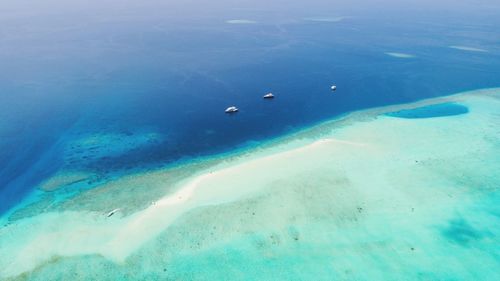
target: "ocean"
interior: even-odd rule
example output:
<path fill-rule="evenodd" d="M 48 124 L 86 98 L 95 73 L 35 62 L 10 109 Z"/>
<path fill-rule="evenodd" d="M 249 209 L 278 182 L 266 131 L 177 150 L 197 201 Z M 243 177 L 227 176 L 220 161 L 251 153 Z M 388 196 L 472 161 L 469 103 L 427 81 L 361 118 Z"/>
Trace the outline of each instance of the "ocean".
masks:
<path fill-rule="evenodd" d="M 444 4 L 424 10 L 429 3 L 404 5 L 395 3 L 389 9 L 343 3 L 315 2 L 303 10 L 299 3 L 284 7 L 282 3 L 228 3 L 221 1 L 205 8 L 186 9 L 187 4 L 154 2 L 118 4 L 114 2 L 91 5 L 53 1 L 44 6 L 28 2 L 9 4 L 3 12 L 0 81 L 2 88 L 0 112 L 3 121 L 0 125 L 0 213 L 4 213 L 27 197 L 39 183 L 64 167 L 97 173 L 101 179 L 131 169 L 146 169 L 257 144 L 264 141 L 354 110 L 413 101 L 473 89 L 497 86 L 500 68 L 498 4 L 458 5 L 449 13 L 440 13 L 446 8 Z M 120 138 L 96 148 L 101 151 L 82 156 L 67 146 L 86 137 L 110 137 Z M 224 108 L 237 105 L 241 111 L 232 117 L 224 113 Z M 273 92 L 277 98 L 271 101 L 261 100 L 266 92 Z M 453 49 L 449 46 L 468 46 L 485 51 Z M 157 137 L 149 142 L 141 141 L 149 133 Z M 105 152 L 113 146 L 123 146 L 119 152 Z M 330 92 L 331 84 L 338 85 L 338 92 Z M 132 145 L 124 139 L 135 135 Z"/>
<path fill-rule="evenodd" d="M 376 3 L 316 1 L 305 3 L 282 1 L 153 1 L 51 1 L 40 3 L 31 0 L 15 3 L 4 3 L 0 13 L 0 203 L 0 215 L 6 226 L 19 220 L 54 211 L 53 206 L 61 210 L 82 196 L 99 194 L 101 188 L 127 177 L 180 167 L 184 179 L 191 177 L 183 165 L 194 165 L 193 174 L 201 171 L 206 162 L 239 152 L 259 150 L 275 140 L 356 111 L 414 102 L 473 90 L 500 86 L 500 4 L 493 1 L 470 2 L 382 1 Z M 153 201 L 162 196 L 158 188 L 148 196 L 149 186 L 141 182 L 130 196 L 144 196 Z M 225 114 L 224 109 L 234 105 L 240 109 L 237 114 Z M 261 97 L 270 91 L 276 96 L 271 101 Z M 146 200 L 137 199 L 140 210 Z M 223 247 L 219 255 L 231 255 Z M 89 200 L 88 210 L 96 211 Z M 329 90 L 332 85 L 338 86 L 336 91 Z"/>

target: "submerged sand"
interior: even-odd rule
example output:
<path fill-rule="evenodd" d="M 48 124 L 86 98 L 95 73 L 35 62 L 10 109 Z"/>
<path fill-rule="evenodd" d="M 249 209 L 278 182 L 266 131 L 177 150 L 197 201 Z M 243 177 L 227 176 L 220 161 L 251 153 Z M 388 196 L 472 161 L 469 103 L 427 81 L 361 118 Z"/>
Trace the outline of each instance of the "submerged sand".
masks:
<path fill-rule="evenodd" d="M 488 52 L 488 50 L 480 48 L 467 46 L 449 46 L 449 48 L 450 48 L 463 51 L 476 52 Z"/>
<path fill-rule="evenodd" d="M 405 58 L 403 59 L 415 58 L 416 56 L 412 54 L 403 53 L 395 52 L 385 52 L 386 55 L 397 58 Z"/>
<path fill-rule="evenodd" d="M 252 20 L 244 19 L 234 19 L 230 20 L 227 20 L 226 23 L 231 24 L 256 24 L 257 22 Z"/>
<path fill-rule="evenodd" d="M 47 280 L 57 278 L 114 280 L 136 279 L 211 280 L 444 280 L 500 280 L 499 214 L 500 152 L 500 89 L 488 89 L 408 104 L 356 112 L 341 119 L 328 122 L 283 138 L 268 145 L 238 154 L 194 169 L 192 165 L 176 168 L 175 173 L 188 176 L 171 179 L 171 170 L 131 175 L 90 192 L 94 200 L 85 200 L 85 208 L 79 209 L 68 204 L 56 211 L 47 212 L 14 221 L 0 229 L 0 278 Z M 405 119 L 388 116 L 384 113 L 444 102 L 453 102 L 469 107 L 467 114 L 421 119 Z M 148 186 L 163 189 L 166 194 L 131 212 L 126 212 L 128 199 L 131 205 L 147 191 Z M 117 186 L 129 196 L 117 197 L 120 207 L 113 201 Z M 123 208 L 111 217 L 105 215 L 114 208 Z M 107 209 L 102 202 L 109 202 Z"/>

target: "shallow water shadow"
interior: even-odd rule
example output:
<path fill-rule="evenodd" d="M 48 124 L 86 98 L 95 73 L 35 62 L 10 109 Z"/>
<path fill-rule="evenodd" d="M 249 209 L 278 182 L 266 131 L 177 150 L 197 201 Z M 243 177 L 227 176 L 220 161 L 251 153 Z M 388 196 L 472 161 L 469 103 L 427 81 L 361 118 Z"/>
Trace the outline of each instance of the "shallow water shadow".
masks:
<path fill-rule="evenodd" d="M 465 219 L 461 218 L 457 218 L 459 219 L 454 219 L 449 221 L 448 226 L 442 231 L 442 235 L 449 240 L 462 246 L 467 246 L 471 241 L 483 239 L 484 235 L 482 234 L 468 223 Z"/>

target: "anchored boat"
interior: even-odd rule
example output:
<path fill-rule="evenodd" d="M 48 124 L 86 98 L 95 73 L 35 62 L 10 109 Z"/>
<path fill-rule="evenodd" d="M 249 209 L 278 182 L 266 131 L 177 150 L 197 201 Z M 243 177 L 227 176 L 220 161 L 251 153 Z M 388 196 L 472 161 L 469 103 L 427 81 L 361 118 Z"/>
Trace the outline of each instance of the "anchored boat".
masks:
<path fill-rule="evenodd" d="M 225 113 L 234 113 L 238 111 L 238 108 L 234 106 L 230 106 L 232 107 L 228 107 L 225 111 Z"/>
<path fill-rule="evenodd" d="M 111 211 L 108 213 L 107 212 L 107 217 L 109 217 L 113 216 L 116 212 L 120 210 L 118 207 L 117 209 L 115 209 Z"/>
<path fill-rule="evenodd" d="M 265 95 L 262 97 L 265 99 L 270 99 L 274 98 L 274 95 L 271 93 L 269 93 Z"/>

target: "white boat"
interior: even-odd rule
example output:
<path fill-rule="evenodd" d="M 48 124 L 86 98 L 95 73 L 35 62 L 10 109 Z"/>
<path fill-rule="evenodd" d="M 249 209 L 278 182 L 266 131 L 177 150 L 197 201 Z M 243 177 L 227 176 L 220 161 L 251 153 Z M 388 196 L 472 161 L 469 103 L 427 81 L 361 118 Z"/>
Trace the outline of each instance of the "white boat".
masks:
<path fill-rule="evenodd" d="M 332 91 L 334 91 L 338 88 L 337 87 L 336 85 L 332 85 L 331 88 Z"/>
<path fill-rule="evenodd" d="M 274 98 L 274 95 L 271 93 L 269 93 L 265 95 L 262 97 L 265 99 L 270 99 Z"/>
<path fill-rule="evenodd" d="M 238 111 L 238 108 L 234 106 L 230 106 L 232 107 L 228 107 L 225 111 L 225 113 L 234 113 Z"/>

